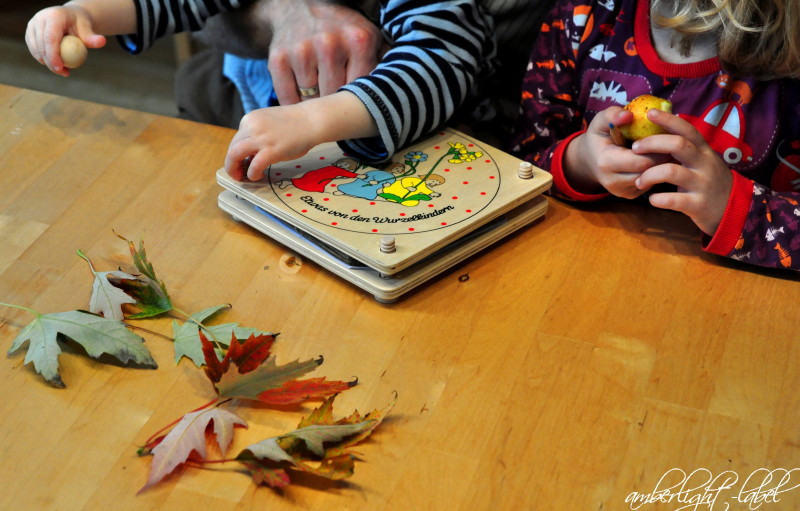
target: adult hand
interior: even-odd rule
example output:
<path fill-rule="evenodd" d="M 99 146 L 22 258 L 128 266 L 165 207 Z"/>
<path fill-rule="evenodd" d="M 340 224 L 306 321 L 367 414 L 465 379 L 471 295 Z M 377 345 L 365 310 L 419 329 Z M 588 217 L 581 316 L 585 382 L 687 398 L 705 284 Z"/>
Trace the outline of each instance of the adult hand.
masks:
<path fill-rule="evenodd" d="M 353 9 L 324 0 L 263 0 L 256 6 L 254 22 L 267 22 L 272 33 L 268 65 L 279 102 L 283 105 L 294 104 L 308 97 L 300 95 L 299 89 L 317 89 L 320 96 L 332 94 L 343 85 L 372 71 L 379 61 L 385 49 L 379 28 L 368 19 Z"/>
<path fill-rule="evenodd" d="M 677 192 L 654 193 L 649 198 L 651 204 L 656 207 L 678 211 L 687 214 L 704 233 L 713 236 L 717 229 L 725 211 L 733 184 L 733 177 L 730 170 L 720 157 L 706 142 L 700 133 L 687 121 L 677 116 L 657 110 L 650 110 L 647 115 L 650 120 L 666 129 L 669 134 L 646 137 L 636 142 L 632 147 L 633 152 L 638 154 L 647 153 L 669 155 L 673 161 L 652 167 L 643 173 L 636 181 L 637 188 L 644 191 L 659 183 L 670 183 L 679 187 Z"/>

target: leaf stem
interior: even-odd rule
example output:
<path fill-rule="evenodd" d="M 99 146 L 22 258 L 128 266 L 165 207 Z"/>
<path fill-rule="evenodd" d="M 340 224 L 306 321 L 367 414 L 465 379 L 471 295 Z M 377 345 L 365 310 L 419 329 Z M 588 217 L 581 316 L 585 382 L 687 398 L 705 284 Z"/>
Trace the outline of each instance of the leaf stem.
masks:
<path fill-rule="evenodd" d="M 164 334 L 142 327 L 126 322 L 122 322 L 128 327 L 136 330 L 140 330 L 159 337 L 172 341 L 174 341 L 174 338 Z"/>
<path fill-rule="evenodd" d="M 235 458 L 224 458 L 222 459 L 213 460 L 205 459 L 191 459 L 187 460 L 188 463 L 192 463 L 200 465 L 213 464 L 218 464 L 234 462 L 241 462 Z"/>
<path fill-rule="evenodd" d="M 42 314 L 30 308 L 18 305 L 1 302 L 0 301 L 0 306 L 5 306 L 24 310 L 29 312 L 37 316 L 42 316 Z"/>
<path fill-rule="evenodd" d="M 198 325 L 204 332 L 208 333 L 218 350 L 223 351 L 223 346 L 217 338 L 213 331 L 207 327 L 201 322 L 196 319 L 189 314 L 173 306 L 172 310 L 180 314 L 185 318 L 187 322 L 192 322 Z"/>

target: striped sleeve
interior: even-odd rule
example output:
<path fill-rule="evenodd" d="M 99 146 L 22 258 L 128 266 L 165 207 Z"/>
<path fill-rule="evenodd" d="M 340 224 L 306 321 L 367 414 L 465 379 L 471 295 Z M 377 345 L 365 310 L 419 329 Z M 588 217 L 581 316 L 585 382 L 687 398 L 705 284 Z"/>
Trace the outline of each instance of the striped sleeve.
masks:
<path fill-rule="evenodd" d="M 123 47 L 132 54 L 137 54 L 151 47 L 155 40 L 164 36 L 182 32 L 199 30 L 208 18 L 218 13 L 230 11 L 238 8 L 244 2 L 240 0 L 134 0 L 137 16 L 137 33 L 118 36 L 118 40 Z"/>
<path fill-rule="evenodd" d="M 389 0 L 384 5 L 381 14 L 381 24 L 393 45 L 373 72 L 352 82 L 341 89 L 356 94 L 366 107 L 377 124 L 379 132 L 377 137 L 339 142 L 343 149 L 367 161 L 376 162 L 385 161 L 405 145 L 418 141 L 447 122 L 468 97 L 475 93 L 479 77 L 489 73 L 493 66 L 495 48 L 491 19 L 475 1 L 462 0 L 442 2 L 423 0 Z"/>

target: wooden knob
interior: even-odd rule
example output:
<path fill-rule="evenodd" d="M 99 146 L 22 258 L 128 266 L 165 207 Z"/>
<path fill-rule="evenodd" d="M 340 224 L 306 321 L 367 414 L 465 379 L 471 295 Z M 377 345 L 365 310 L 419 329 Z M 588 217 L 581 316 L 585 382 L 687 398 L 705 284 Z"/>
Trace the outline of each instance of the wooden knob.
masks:
<path fill-rule="evenodd" d="M 81 66 L 86 61 L 88 54 L 87 48 L 79 38 L 73 35 L 65 35 L 61 42 L 60 51 L 62 60 L 67 68 L 73 69 Z"/>
<path fill-rule="evenodd" d="M 386 253 L 392 253 L 396 252 L 396 242 L 394 236 L 382 236 L 380 240 L 380 248 L 381 252 Z"/>
<path fill-rule="evenodd" d="M 531 179 L 534 174 L 533 169 L 533 165 L 529 162 L 521 162 L 518 169 L 518 177 L 522 179 Z"/>

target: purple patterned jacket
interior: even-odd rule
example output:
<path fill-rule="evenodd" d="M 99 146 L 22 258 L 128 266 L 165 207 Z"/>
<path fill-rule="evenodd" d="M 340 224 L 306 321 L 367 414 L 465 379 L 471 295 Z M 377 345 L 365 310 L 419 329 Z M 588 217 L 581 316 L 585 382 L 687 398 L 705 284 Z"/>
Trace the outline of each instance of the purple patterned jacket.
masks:
<path fill-rule="evenodd" d="M 732 191 L 721 223 L 713 237 L 705 237 L 703 250 L 761 266 L 800 270 L 800 81 L 791 79 L 764 81 L 728 76 L 715 58 L 690 64 L 673 64 L 662 61 L 655 51 L 650 34 L 649 3 L 632 0 L 585 1 L 559 1 L 544 22 L 523 82 L 522 112 L 511 152 L 551 172 L 554 178 L 554 193 L 578 201 L 598 200 L 608 195 L 584 195 L 573 189 L 564 177 L 562 159 L 566 145 L 586 127 L 596 113 L 613 105 L 623 105 L 640 94 L 651 94 L 671 100 L 674 112 L 694 125 L 731 169 L 734 179 Z"/>

